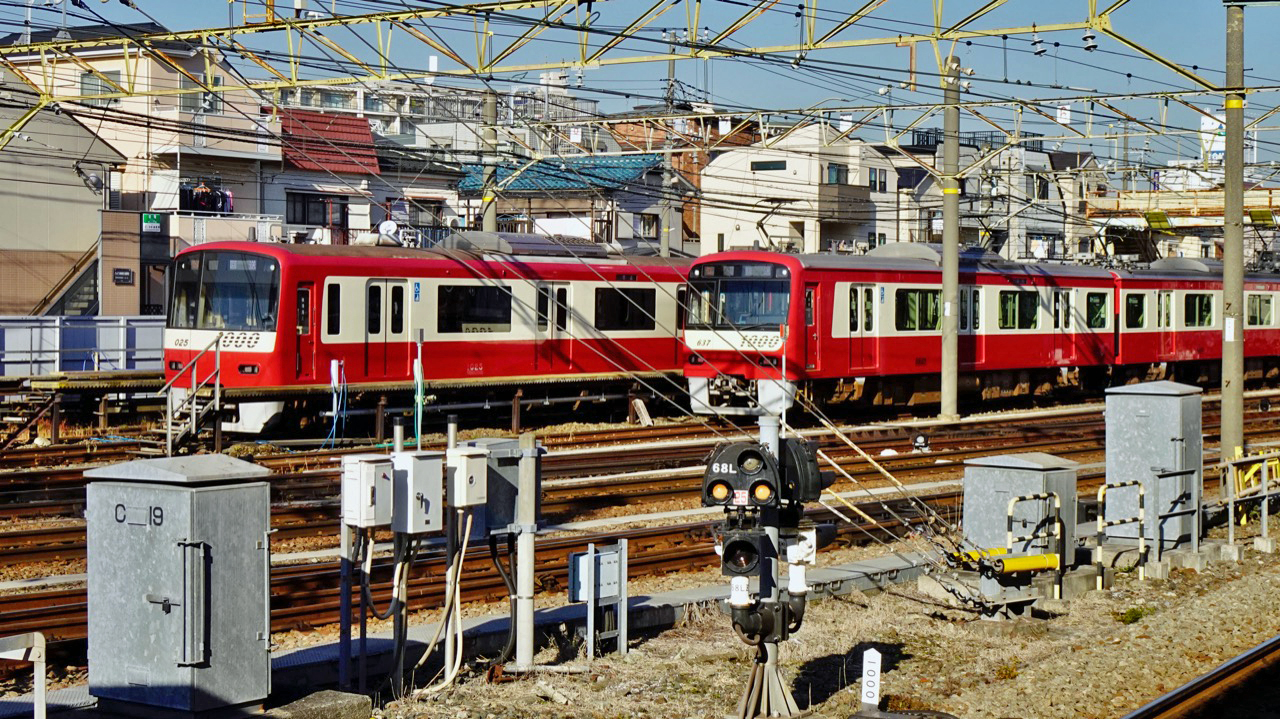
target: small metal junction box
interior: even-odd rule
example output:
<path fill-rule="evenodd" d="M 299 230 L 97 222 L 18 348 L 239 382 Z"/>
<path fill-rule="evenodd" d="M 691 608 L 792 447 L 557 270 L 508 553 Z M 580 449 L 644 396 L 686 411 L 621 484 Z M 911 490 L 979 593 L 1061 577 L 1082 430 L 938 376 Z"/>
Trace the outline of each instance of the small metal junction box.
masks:
<path fill-rule="evenodd" d="M 443 530 L 442 515 L 444 472 L 444 453 L 436 451 L 393 452 L 390 459 L 394 470 L 393 508 L 391 526 L 393 531 L 411 534 L 421 534 Z"/>
<path fill-rule="evenodd" d="M 483 449 L 488 452 L 487 491 L 484 523 L 488 531 L 495 533 L 505 533 L 516 530 L 516 509 L 519 498 L 519 466 L 523 451 L 518 439 L 490 438 L 481 438 L 465 442 L 462 446 Z M 535 460 L 535 483 L 538 488 L 535 498 L 535 516 L 541 516 L 541 462 L 542 448 L 537 446 Z"/>
<path fill-rule="evenodd" d="M 141 715 L 140 705 L 174 716 L 195 716 L 216 710 L 259 705 L 270 693 L 269 616 L 269 485 L 263 481 L 269 470 L 222 454 L 132 461 L 87 471 L 88 617 L 89 690 L 106 710 Z"/>
<path fill-rule="evenodd" d="M 393 466 L 389 456 L 376 454 L 345 455 L 342 460 L 341 495 L 342 521 L 349 526 L 365 528 L 388 525 L 391 521 L 391 510 L 393 490 Z"/>
<path fill-rule="evenodd" d="M 1161 535 L 1165 550 L 1190 543 L 1192 531 L 1197 531 L 1202 482 L 1203 454 L 1201 427 L 1202 388 L 1167 381 L 1157 381 L 1106 389 L 1106 480 L 1109 485 L 1140 480 L 1143 484 L 1146 539 L 1150 546 Z M 1137 486 L 1108 489 L 1105 500 L 1104 518 L 1108 521 L 1137 516 L 1139 503 Z M 1106 528 L 1107 540 L 1137 542 L 1139 524 L 1132 522 Z M 1177 476 L 1158 478 L 1157 474 L 1177 472 L 1181 470 L 1192 470 Z"/>
<path fill-rule="evenodd" d="M 1061 555 L 1062 568 L 1073 559 L 1077 515 L 1075 462 L 1043 453 L 1034 452 L 984 457 L 966 461 L 963 483 L 963 528 L 968 548 L 1007 550 L 1011 527 L 1014 538 L 1035 537 L 1014 542 L 1010 555 L 1044 554 L 1054 550 Z M 986 598 L 998 601 L 1030 600 L 1031 577 L 1023 573 L 994 576 L 982 575 L 978 588 Z M 1061 519 L 1061 539 L 1056 541 L 1050 537 L 1057 519 Z M 1056 494 L 1057 502 L 1052 498 L 1018 499 L 1049 494 Z"/>

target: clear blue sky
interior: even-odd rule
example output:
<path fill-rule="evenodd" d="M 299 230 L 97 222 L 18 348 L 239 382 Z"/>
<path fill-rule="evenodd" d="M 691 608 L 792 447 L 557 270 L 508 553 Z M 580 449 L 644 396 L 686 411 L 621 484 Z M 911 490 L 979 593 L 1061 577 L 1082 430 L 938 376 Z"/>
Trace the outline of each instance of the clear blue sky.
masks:
<path fill-rule="evenodd" d="M 889 46 L 816 52 L 799 64 L 732 59 L 677 62 L 677 79 L 724 108 L 783 109 L 884 103 L 933 103 L 940 94 L 928 75 L 936 70 L 931 48 L 919 46 L 920 91 L 911 93 L 896 85 L 907 78 L 908 50 Z M 986 37 L 955 48 L 964 66 L 975 69 L 969 98 L 1042 98 L 1192 89 L 1192 83 L 1103 34 L 1097 52 L 1084 52 L 1079 31 L 1040 34 L 1047 52 L 1035 57 L 1029 36 Z M 1217 0 L 1133 0 L 1111 16 L 1119 33 L 1216 83 L 1223 79 L 1225 10 Z M 667 69 L 663 62 L 586 71 L 582 92 L 601 100 L 604 111 L 619 111 L 661 95 Z M 968 27 L 977 30 L 1080 21 L 1087 17 L 1087 0 L 1013 0 Z M 1246 9 L 1246 64 L 1249 85 L 1280 85 L 1274 29 L 1280 18 L 1280 6 Z M 134 0 L 142 11 L 175 30 L 227 25 L 229 7 L 238 21 L 244 3 L 203 0 Z M 922 0 L 888 0 L 841 38 L 882 37 L 928 30 L 933 22 L 933 3 Z M 772 45 L 797 42 L 802 28 L 793 14 L 799 0 L 777 4 L 767 17 L 734 36 L 732 45 Z M 549 62 L 575 57 L 576 51 L 567 35 L 547 34 L 520 52 L 515 62 Z M 625 0 L 599 1 L 594 25 L 602 29 L 618 27 L 650 4 Z M 753 3 L 735 0 L 703 0 L 703 25 L 719 30 Z M 1195 138 L 1134 139 L 1134 152 L 1145 143 L 1153 159 L 1196 153 Z M 684 27 L 686 9 L 677 6 L 630 46 L 652 52 L 660 51 L 662 23 Z M 453 20 L 431 26 L 450 45 L 474 51 L 470 22 Z M 87 0 L 92 11 L 118 22 L 146 21 L 142 13 L 118 3 Z M 338 0 L 337 12 L 347 14 L 404 8 L 406 3 L 381 0 Z M 397 62 L 412 68 L 426 68 L 423 46 L 401 35 Z M 0 0 L 0 22 L 6 30 L 18 30 L 26 3 L 19 0 Z M 1170 127 L 1196 128 L 1198 116 L 1173 104 L 1165 119 Z M 943 22 L 955 22 L 984 3 L 947 1 Z M 818 26 L 829 25 L 840 14 L 832 9 L 856 8 L 860 3 L 825 0 Z M 45 8 L 34 0 L 36 26 L 59 23 L 61 7 Z M 329 36 L 357 55 L 364 54 L 360 41 L 345 30 L 336 30 Z M 1141 118 L 1156 119 L 1163 112 L 1156 102 L 1125 108 Z M 1030 132 L 1053 130 L 1039 118 L 1024 113 L 1023 128 Z M 1261 94 L 1250 103 L 1251 116 L 1276 102 L 1273 94 Z M 522 30 L 513 24 L 494 23 L 496 36 L 512 36 Z M 84 24 L 89 13 L 69 6 L 70 24 Z M 994 110 L 991 116 L 1003 125 L 1016 121 L 1011 112 Z M 1260 160 L 1277 155 L 1264 133 Z M 329 11 L 331 1 L 307 0 L 309 9 Z M 1220 101 L 1206 97 L 1195 104 L 1209 109 Z M 964 129 L 991 129 L 967 118 Z M 1093 150 L 1106 155 L 1105 143 L 1093 143 Z M 1076 105 L 1072 113 L 1079 118 L 1086 108 Z M 894 121 L 903 122 L 911 113 L 901 112 Z M 876 93 L 885 86 L 893 88 L 891 94 Z M 292 8 L 292 0 L 280 0 L 279 5 Z M 1098 111 L 1099 123 L 1110 114 Z M 507 77 L 493 79 L 501 87 Z"/>

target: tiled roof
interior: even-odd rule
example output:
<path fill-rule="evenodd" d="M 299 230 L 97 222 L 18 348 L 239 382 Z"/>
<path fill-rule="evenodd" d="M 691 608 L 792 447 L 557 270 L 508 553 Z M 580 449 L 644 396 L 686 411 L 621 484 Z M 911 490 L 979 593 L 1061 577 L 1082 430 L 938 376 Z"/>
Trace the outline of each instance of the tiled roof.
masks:
<path fill-rule="evenodd" d="M 539 161 L 508 182 L 514 172 L 524 164 L 504 163 L 497 166 L 496 181 L 503 192 L 510 193 L 567 190 L 617 189 L 641 181 L 646 173 L 661 166 L 662 158 L 657 154 L 608 157 L 578 156 Z M 483 188 L 483 166 L 478 164 L 463 165 L 464 176 L 458 188 L 461 193 L 477 193 Z"/>
<path fill-rule="evenodd" d="M 282 110 L 281 114 L 284 139 L 283 154 L 285 163 L 299 169 L 374 175 L 381 174 L 368 121 L 364 118 L 340 114 L 329 114 L 299 110 Z"/>

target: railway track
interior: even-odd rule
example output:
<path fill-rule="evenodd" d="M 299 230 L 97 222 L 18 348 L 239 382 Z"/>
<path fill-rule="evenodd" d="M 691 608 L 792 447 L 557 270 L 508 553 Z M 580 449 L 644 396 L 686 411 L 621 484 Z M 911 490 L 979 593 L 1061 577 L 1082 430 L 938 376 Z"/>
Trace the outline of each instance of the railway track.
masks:
<path fill-rule="evenodd" d="M 1232 700 L 1249 693 L 1248 685 L 1274 684 L 1276 671 L 1280 671 L 1280 637 L 1276 637 L 1228 661 L 1127 715 L 1122 719 L 1182 719 L 1187 717 L 1244 716 L 1233 712 Z"/>
<path fill-rule="evenodd" d="M 668 526 L 540 540 L 535 561 L 539 592 L 555 592 L 567 587 L 567 559 L 570 553 L 584 550 L 589 542 L 611 542 L 625 536 L 631 544 L 629 567 L 633 576 L 648 576 L 710 567 L 718 563 L 712 532 L 715 522 L 707 521 Z M 272 630 L 307 629 L 339 620 L 339 562 L 273 566 L 270 585 Z M 80 587 L 0 596 L 0 635 L 42 630 L 52 641 L 78 640 L 86 637 L 87 601 L 84 588 Z M 463 600 L 469 602 L 503 599 L 507 588 L 489 560 L 487 547 L 472 547 L 463 562 Z M 409 577 L 409 600 L 415 610 L 438 608 L 443 602 L 444 559 L 437 551 L 415 561 Z M 876 525 L 840 526 L 840 535 L 846 543 L 875 536 L 887 540 L 897 525 L 892 515 L 913 516 L 912 506 L 901 499 L 887 503 L 892 514 L 877 501 L 865 503 L 859 508 L 878 521 Z M 371 587 L 374 600 L 380 604 L 390 600 L 392 565 L 386 559 L 373 562 Z M 959 502 L 959 493 L 947 492 L 929 498 L 943 507 L 953 507 Z M 822 511 L 809 515 L 822 518 Z"/>

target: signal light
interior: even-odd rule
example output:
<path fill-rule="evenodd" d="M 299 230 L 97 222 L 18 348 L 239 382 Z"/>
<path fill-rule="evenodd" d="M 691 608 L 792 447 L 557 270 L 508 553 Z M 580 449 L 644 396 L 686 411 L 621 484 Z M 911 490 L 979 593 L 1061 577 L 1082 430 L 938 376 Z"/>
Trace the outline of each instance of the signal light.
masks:
<path fill-rule="evenodd" d="M 766 505 L 774 498 L 775 492 L 773 486 L 767 482 L 762 481 L 754 484 L 751 490 L 751 497 L 753 502 L 758 505 Z"/>
<path fill-rule="evenodd" d="M 761 572 L 761 559 L 767 554 L 767 548 L 772 546 L 763 530 L 758 528 L 746 530 L 730 530 L 725 532 L 721 538 L 722 576 L 759 576 Z"/>
<path fill-rule="evenodd" d="M 704 505 L 709 504 L 726 504 L 732 495 L 732 489 L 728 483 L 721 481 L 716 481 L 709 485 L 704 500 Z"/>
<path fill-rule="evenodd" d="M 723 506 L 727 508 L 755 509 L 778 506 L 779 500 L 780 475 L 776 460 L 758 444 L 745 441 L 722 444 L 716 448 L 709 459 L 703 481 L 702 506 Z"/>

